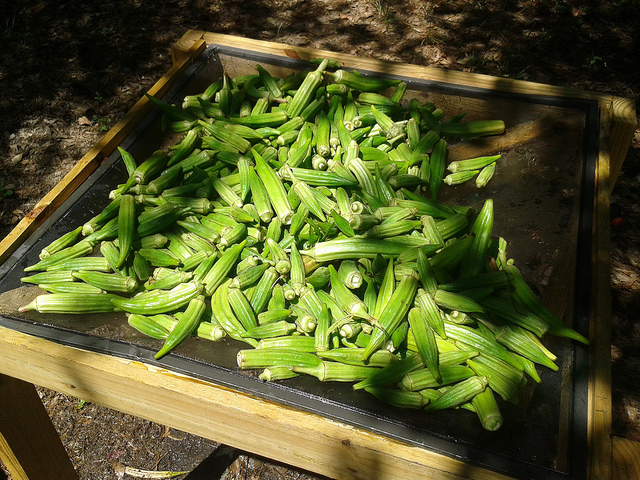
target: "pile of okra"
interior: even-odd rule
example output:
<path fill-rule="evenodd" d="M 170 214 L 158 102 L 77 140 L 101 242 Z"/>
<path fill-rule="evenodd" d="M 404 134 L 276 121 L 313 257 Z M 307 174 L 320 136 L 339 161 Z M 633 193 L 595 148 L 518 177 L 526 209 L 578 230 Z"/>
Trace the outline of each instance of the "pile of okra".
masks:
<path fill-rule="evenodd" d="M 448 162 L 448 142 L 504 133 L 502 120 L 465 121 L 462 113 L 448 118 L 433 104 L 406 97 L 407 85 L 403 81 L 362 75 L 324 59 L 312 62 L 309 69 L 280 78 L 258 64 L 254 73 L 234 78 L 224 74 L 200 95 L 187 96 L 179 107 L 146 95 L 161 110 L 164 130 L 180 136 L 175 145 L 140 161 L 119 147 L 129 178 L 109 194 L 110 203 L 98 215 L 47 245 L 22 281 L 37 284 L 44 292 L 19 311 L 74 314 L 125 312 L 129 326 L 161 342 L 155 358 L 164 356 L 191 335 L 216 342 L 226 337 L 242 342 L 236 357 L 240 369 L 256 369 L 264 381 L 284 380 L 301 375 L 313 375 L 321 381 L 349 382 L 392 406 L 430 411 L 453 408 L 475 412 L 484 428 L 496 431 L 503 423 L 499 402 L 517 402 L 527 381 L 541 382 L 536 367 L 557 370 L 555 355 L 540 342 L 545 333 L 588 342 L 548 310 L 534 294 L 506 252 L 507 240 L 493 237 L 493 202 L 489 198 L 475 208 L 439 202 L 440 187 L 472 181 L 481 189 L 492 178 L 500 155 Z"/>

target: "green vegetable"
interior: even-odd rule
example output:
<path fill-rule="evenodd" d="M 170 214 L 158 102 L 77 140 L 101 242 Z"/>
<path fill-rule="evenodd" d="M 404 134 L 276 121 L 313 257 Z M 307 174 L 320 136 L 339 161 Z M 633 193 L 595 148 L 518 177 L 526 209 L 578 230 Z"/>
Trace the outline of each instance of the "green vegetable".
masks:
<path fill-rule="evenodd" d="M 128 153 L 119 149 L 129 178 L 109 194 L 110 202 L 102 211 L 42 249 L 41 260 L 24 271 L 40 271 L 21 280 L 51 291 L 20 308 L 20 312 L 64 313 L 125 312 L 129 327 L 158 341 L 156 359 L 186 347 L 185 338 L 216 342 L 226 337 L 243 344 L 236 359 L 241 369 L 262 369 L 261 380 L 284 381 L 303 375 L 353 384 L 353 388 L 396 407 L 433 411 L 445 408 L 473 411 L 486 430 L 498 430 L 503 420 L 493 395 L 516 402 L 526 376 L 540 382 L 535 366 L 556 370 L 555 357 L 540 340 L 546 332 L 586 342 L 584 338 L 550 313 L 528 287 L 517 268 L 506 257 L 504 239 L 493 249 L 493 200 L 485 199 L 481 208 L 444 203 L 441 190 L 477 175 L 480 189 L 492 177 L 499 155 L 452 162 L 446 177 L 448 140 L 498 134 L 505 129 L 502 121 L 461 122 L 462 114 L 443 120 L 446 113 L 413 97 L 403 105 L 408 86 L 396 79 L 376 78 L 341 69 L 328 74 L 329 59 L 320 59 L 316 69 L 281 79 L 259 65 L 254 73 L 234 80 L 225 74 L 200 95 L 187 95 L 181 108 L 148 96 L 181 139 L 165 151 L 157 150 L 138 166 Z"/>

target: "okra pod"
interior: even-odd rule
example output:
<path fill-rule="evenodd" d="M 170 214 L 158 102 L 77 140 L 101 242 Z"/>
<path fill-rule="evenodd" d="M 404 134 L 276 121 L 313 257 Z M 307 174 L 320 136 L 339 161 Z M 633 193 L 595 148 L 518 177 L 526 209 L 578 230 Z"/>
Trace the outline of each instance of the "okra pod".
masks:
<path fill-rule="evenodd" d="M 79 271 L 73 273 L 73 277 L 83 281 L 88 284 L 105 291 L 111 292 L 130 293 L 134 291 L 138 286 L 138 281 L 134 278 L 130 276 L 124 276 L 117 273 L 108 273 L 93 271 Z"/>
<path fill-rule="evenodd" d="M 93 313 L 115 312 L 119 309 L 112 301 L 118 297 L 114 294 L 104 294 L 90 295 L 75 292 L 73 293 L 55 293 L 39 295 L 30 303 L 19 308 L 17 312 L 36 311 L 40 313 L 86 314 Z"/>
<path fill-rule="evenodd" d="M 385 340 L 389 338 L 395 329 L 407 314 L 413 302 L 418 284 L 417 274 L 405 276 L 401 278 L 388 303 L 382 311 L 378 320 L 378 324 L 374 329 L 370 341 L 363 354 L 363 358 L 367 358 L 376 350 L 381 347 Z"/>
<path fill-rule="evenodd" d="M 82 232 L 82 225 L 72 230 L 59 237 L 55 240 L 42 249 L 39 255 L 40 260 L 41 260 L 61 250 L 74 245 L 81 236 Z"/>
<path fill-rule="evenodd" d="M 270 348 L 244 349 L 239 351 L 237 355 L 237 363 L 239 368 L 244 369 L 270 368 L 275 366 L 302 367 L 314 367 L 322 361 L 314 354 L 309 352 L 299 351 L 283 348 L 274 347 Z"/>
<path fill-rule="evenodd" d="M 408 320 L 413 336 L 417 350 L 429 371 L 437 382 L 441 381 L 441 375 L 439 361 L 439 351 L 436 342 L 434 333 L 424 311 L 420 307 L 415 307 L 410 310 L 408 314 Z"/>
<path fill-rule="evenodd" d="M 133 328 L 147 336 L 156 339 L 166 339 L 169 334 L 169 330 L 159 324 L 149 317 L 147 316 L 136 314 L 129 314 L 127 320 L 128 324 Z"/>
<path fill-rule="evenodd" d="M 179 285 L 168 291 L 156 290 L 129 298 L 115 296 L 111 297 L 111 301 L 114 306 L 119 309 L 126 312 L 147 315 L 170 312 L 178 309 L 186 305 L 201 292 L 201 286 L 194 282 L 188 282 Z"/>
<path fill-rule="evenodd" d="M 435 400 L 428 403 L 425 407 L 425 411 L 431 411 L 449 408 L 453 408 L 469 401 L 475 396 L 485 390 L 488 384 L 486 377 L 473 376 L 457 383 L 449 388 Z"/>
<path fill-rule="evenodd" d="M 343 363 L 327 361 L 322 361 L 317 364 L 312 366 L 293 366 L 292 369 L 295 372 L 314 376 L 324 382 L 330 381 L 337 382 L 354 382 L 366 379 L 374 372 L 379 370 L 375 367 L 360 365 L 352 365 Z"/>
<path fill-rule="evenodd" d="M 206 309 L 206 305 L 202 294 L 190 300 L 185 311 L 181 316 L 178 322 L 166 338 L 164 343 L 160 350 L 153 357 L 159 359 L 168 353 L 176 347 L 192 334 L 196 329 Z"/>

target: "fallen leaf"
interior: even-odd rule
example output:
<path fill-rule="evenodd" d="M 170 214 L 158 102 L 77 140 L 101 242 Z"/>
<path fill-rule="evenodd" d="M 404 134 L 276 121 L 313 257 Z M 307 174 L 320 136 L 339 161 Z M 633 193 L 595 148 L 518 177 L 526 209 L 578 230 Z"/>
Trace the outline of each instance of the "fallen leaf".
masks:
<path fill-rule="evenodd" d="M 78 124 L 84 126 L 91 126 L 92 124 L 92 123 L 86 116 L 82 116 L 78 118 Z"/>

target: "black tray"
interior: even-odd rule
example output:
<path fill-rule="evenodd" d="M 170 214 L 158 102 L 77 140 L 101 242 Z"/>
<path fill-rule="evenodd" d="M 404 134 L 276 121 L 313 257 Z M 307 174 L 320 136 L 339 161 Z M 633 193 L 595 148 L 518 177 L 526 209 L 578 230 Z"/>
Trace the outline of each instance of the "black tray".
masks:
<path fill-rule="evenodd" d="M 540 367 L 541 384 L 531 382 L 520 405 L 500 403 L 506 421 L 498 433 L 483 430 L 474 414 L 466 411 L 446 411 L 428 414 L 391 408 L 366 393 L 353 390 L 349 384 L 322 383 L 310 377 L 270 383 L 259 380 L 254 372 L 240 371 L 236 365 L 236 352 L 247 345 L 230 340 L 215 343 L 192 337 L 159 362 L 152 357 L 161 343 L 136 333 L 127 324 L 124 314 L 66 315 L 18 314 L 16 309 L 39 291 L 20 282 L 25 267 L 35 262 L 43 246 L 94 216 L 108 203 L 107 193 L 127 177 L 116 152 L 0 267 L 0 325 L 67 345 L 159 365 L 305 411 L 309 411 L 521 479 L 580 479 L 586 477 L 587 391 L 588 349 L 557 338 L 544 339 L 558 357 L 559 372 Z M 485 198 L 493 197 L 496 215 L 494 233 L 509 241 L 508 252 L 530 282 L 542 291 L 550 284 L 574 292 L 567 297 L 573 327 L 588 338 L 592 206 L 599 110 L 595 101 L 551 98 L 452 85 L 397 76 L 408 84 L 408 94 L 436 103 L 449 116 L 468 110 L 465 120 L 503 118 L 508 129 L 528 122 L 552 124 L 540 136 L 503 149 L 496 175 L 486 190 L 465 186 L 444 188 L 444 201 L 480 207 Z M 254 72 L 256 62 L 280 75 L 309 66 L 303 61 L 211 44 L 164 99 L 180 105 L 183 95 L 202 92 L 225 68 L 231 76 Z M 154 110 L 121 145 L 139 160 L 175 141 L 161 132 L 159 114 Z M 556 283 L 569 268 L 568 285 Z M 380 73 L 360 71 L 374 76 Z"/>

